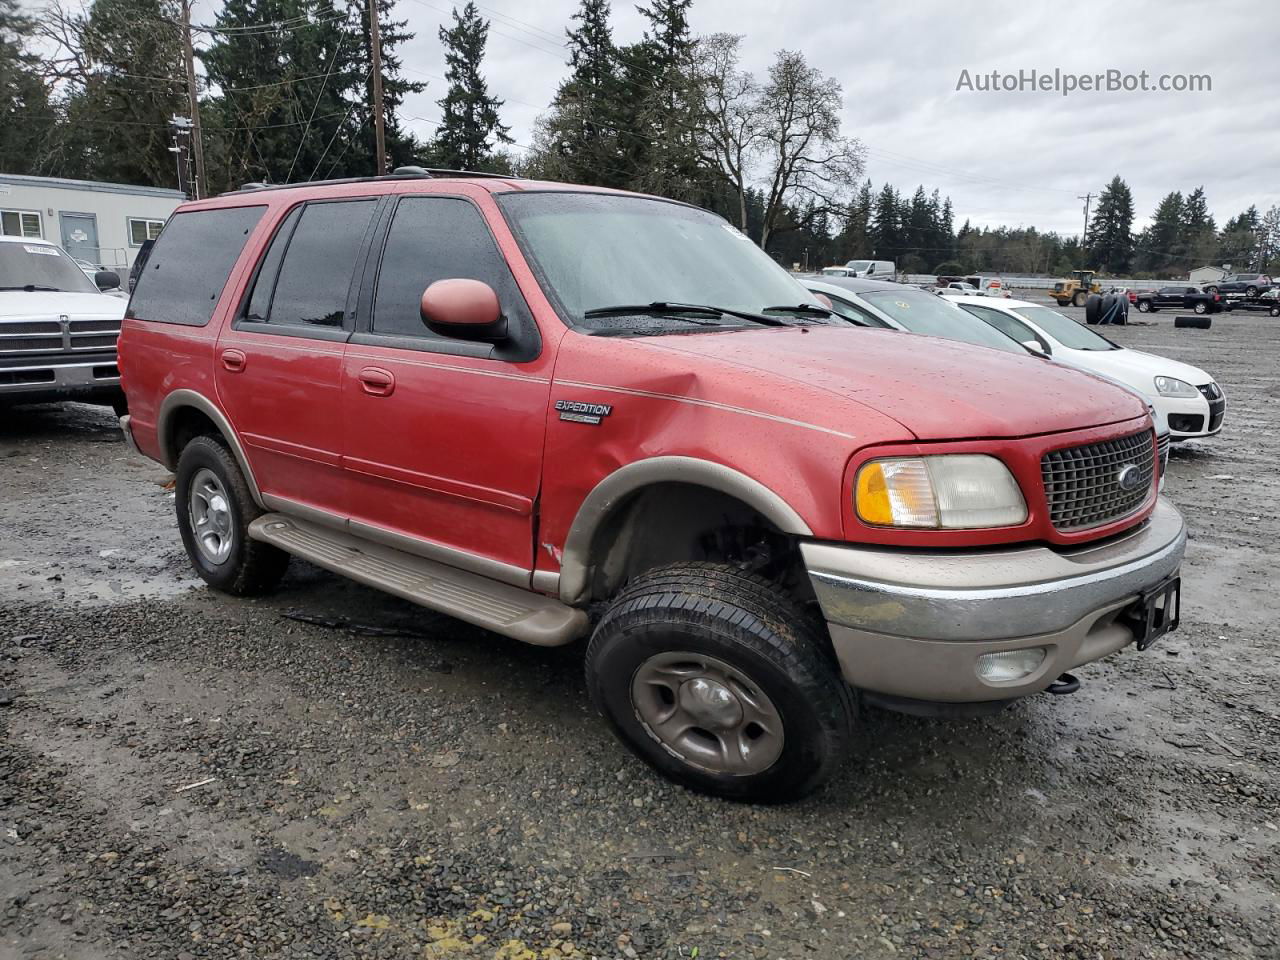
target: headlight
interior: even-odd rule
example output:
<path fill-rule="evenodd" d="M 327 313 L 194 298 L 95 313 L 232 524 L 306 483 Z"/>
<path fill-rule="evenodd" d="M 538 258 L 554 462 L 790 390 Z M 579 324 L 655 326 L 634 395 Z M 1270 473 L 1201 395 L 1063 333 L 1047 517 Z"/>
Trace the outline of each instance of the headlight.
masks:
<path fill-rule="evenodd" d="M 888 458 L 869 462 L 860 468 L 855 485 L 855 506 L 858 517 L 866 523 L 881 526 L 960 529 L 1009 526 L 1025 522 L 1028 510 L 1020 489 L 1006 466 L 993 456 L 954 454 L 905 458 Z"/>
<path fill-rule="evenodd" d="M 1199 391 L 1189 383 L 1176 378 L 1161 376 L 1156 376 L 1153 381 L 1157 393 L 1163 396 L 1180 397 L 1194 397 L 1199 396 Z"/>

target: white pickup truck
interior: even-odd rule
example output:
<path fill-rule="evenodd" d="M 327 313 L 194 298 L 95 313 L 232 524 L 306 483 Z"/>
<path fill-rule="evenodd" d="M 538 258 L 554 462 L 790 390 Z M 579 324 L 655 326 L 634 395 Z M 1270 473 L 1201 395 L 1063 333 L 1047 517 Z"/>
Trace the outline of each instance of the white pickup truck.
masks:
<path fill-rule="evenodd" d="M 109 404 L 123 414 L 124 402 L 116 360 L 116 344 L 127 301 L 102 292 L 119 288 L 119 277 L 112 271 L 99 271 L 93 280 L 57 245 L 41 239 L 0 236 L 0 405 L 67 400 Z"/>

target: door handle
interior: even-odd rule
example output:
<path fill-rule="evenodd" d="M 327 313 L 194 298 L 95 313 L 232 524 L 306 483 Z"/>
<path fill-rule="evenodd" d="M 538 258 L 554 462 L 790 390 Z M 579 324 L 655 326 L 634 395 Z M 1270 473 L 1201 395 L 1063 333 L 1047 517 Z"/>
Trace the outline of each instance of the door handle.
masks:
<path fill-rule="evenodd" d="M 240 372 L 244 370 L 247 362 L 247 358 L 244 352 L 237 349 L 225 349 L 221 355 L 221 360 L 223 365 L 228 371 L 235 372 Z"/>
<path fill-rule="evenodd" d="M 376 367 L 366 367 L 359 371 L 358 378 L 364 391 L 369 395 L 382 397 L 389 396 L 394 392 L 395 380 L 392 373 L 384 369 Z"/>

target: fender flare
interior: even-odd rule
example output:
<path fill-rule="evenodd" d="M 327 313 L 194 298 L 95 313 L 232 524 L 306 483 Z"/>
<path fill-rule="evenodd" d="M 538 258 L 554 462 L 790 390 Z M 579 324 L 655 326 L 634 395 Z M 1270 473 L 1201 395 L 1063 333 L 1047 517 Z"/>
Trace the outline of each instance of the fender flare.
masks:
<path fill-rule="evenodd" d="M 813 536 L 812 530 L 799 514 L 777 493 L 758 481 L 730 467 L 710 461 L 685 456 L 660 456 L 632 462 L 619 468 L 599 482 L 581 504 L 566 538 L 562 554 L 559 581 L 560 599 L 569 604 L 581 602 L 587 587 L 591 562 L 591 549 L 596 533 L 618 505 L 635 492 L 657 483 L 676 482 L 705 487 L 731 496 L 756 510 L 784 533 L 808 537 Z"/>
<path fill-rule="evenodd" d="M 161 403 L 157 417 L 157 436 L 162 462 L 172 472 L 177 468 L 178 451 L 172 449 L 169 427 L 174 416 L 181 410 L 188 407 L 196 409 L 210 419 L 226 441 L 241 470 L 255 503 L 265 509 L 260 491 L 239 438 L 229 421 L 214 403 L 198 392 L 186 388 L 175 390 L 167 395 Z"/>

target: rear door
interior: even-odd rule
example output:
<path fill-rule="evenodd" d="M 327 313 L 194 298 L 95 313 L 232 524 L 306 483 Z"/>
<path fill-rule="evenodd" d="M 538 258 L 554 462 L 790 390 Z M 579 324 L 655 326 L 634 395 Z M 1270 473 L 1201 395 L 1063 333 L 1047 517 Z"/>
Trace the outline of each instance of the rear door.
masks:
<path fill-rule="evenodd" d="M 543 349 L 534 319 L 479 208 L 465 196 L 405 195 L 386 213 L 365 274 L 361 326 L 347 348 L 342 390 L 352 530 L 379 542 L 527 587 L 533 565 L 534 531 L 550 385 L 551 356 Z M 434 281 L 449 278 L 479 279 L 494 288 L 514 338 L 500 345 L 445 337 L 426 328 L 419 315 L 421 293 Z"/>
<path fill-rule="evenodd" d="M 280 220 L 235 318 L 217 343 L 215 374 L 220 400 L 241 438 L 267 506 L 298 512 L 312 511 L 335 521 L 346 518 L 346 486 L 341 464 L 343 437 L 340 388 L 344 347 L 353 329 L 357 271 L 379 202 L 378 198 L 355 198 L 298 203 Z"/>

